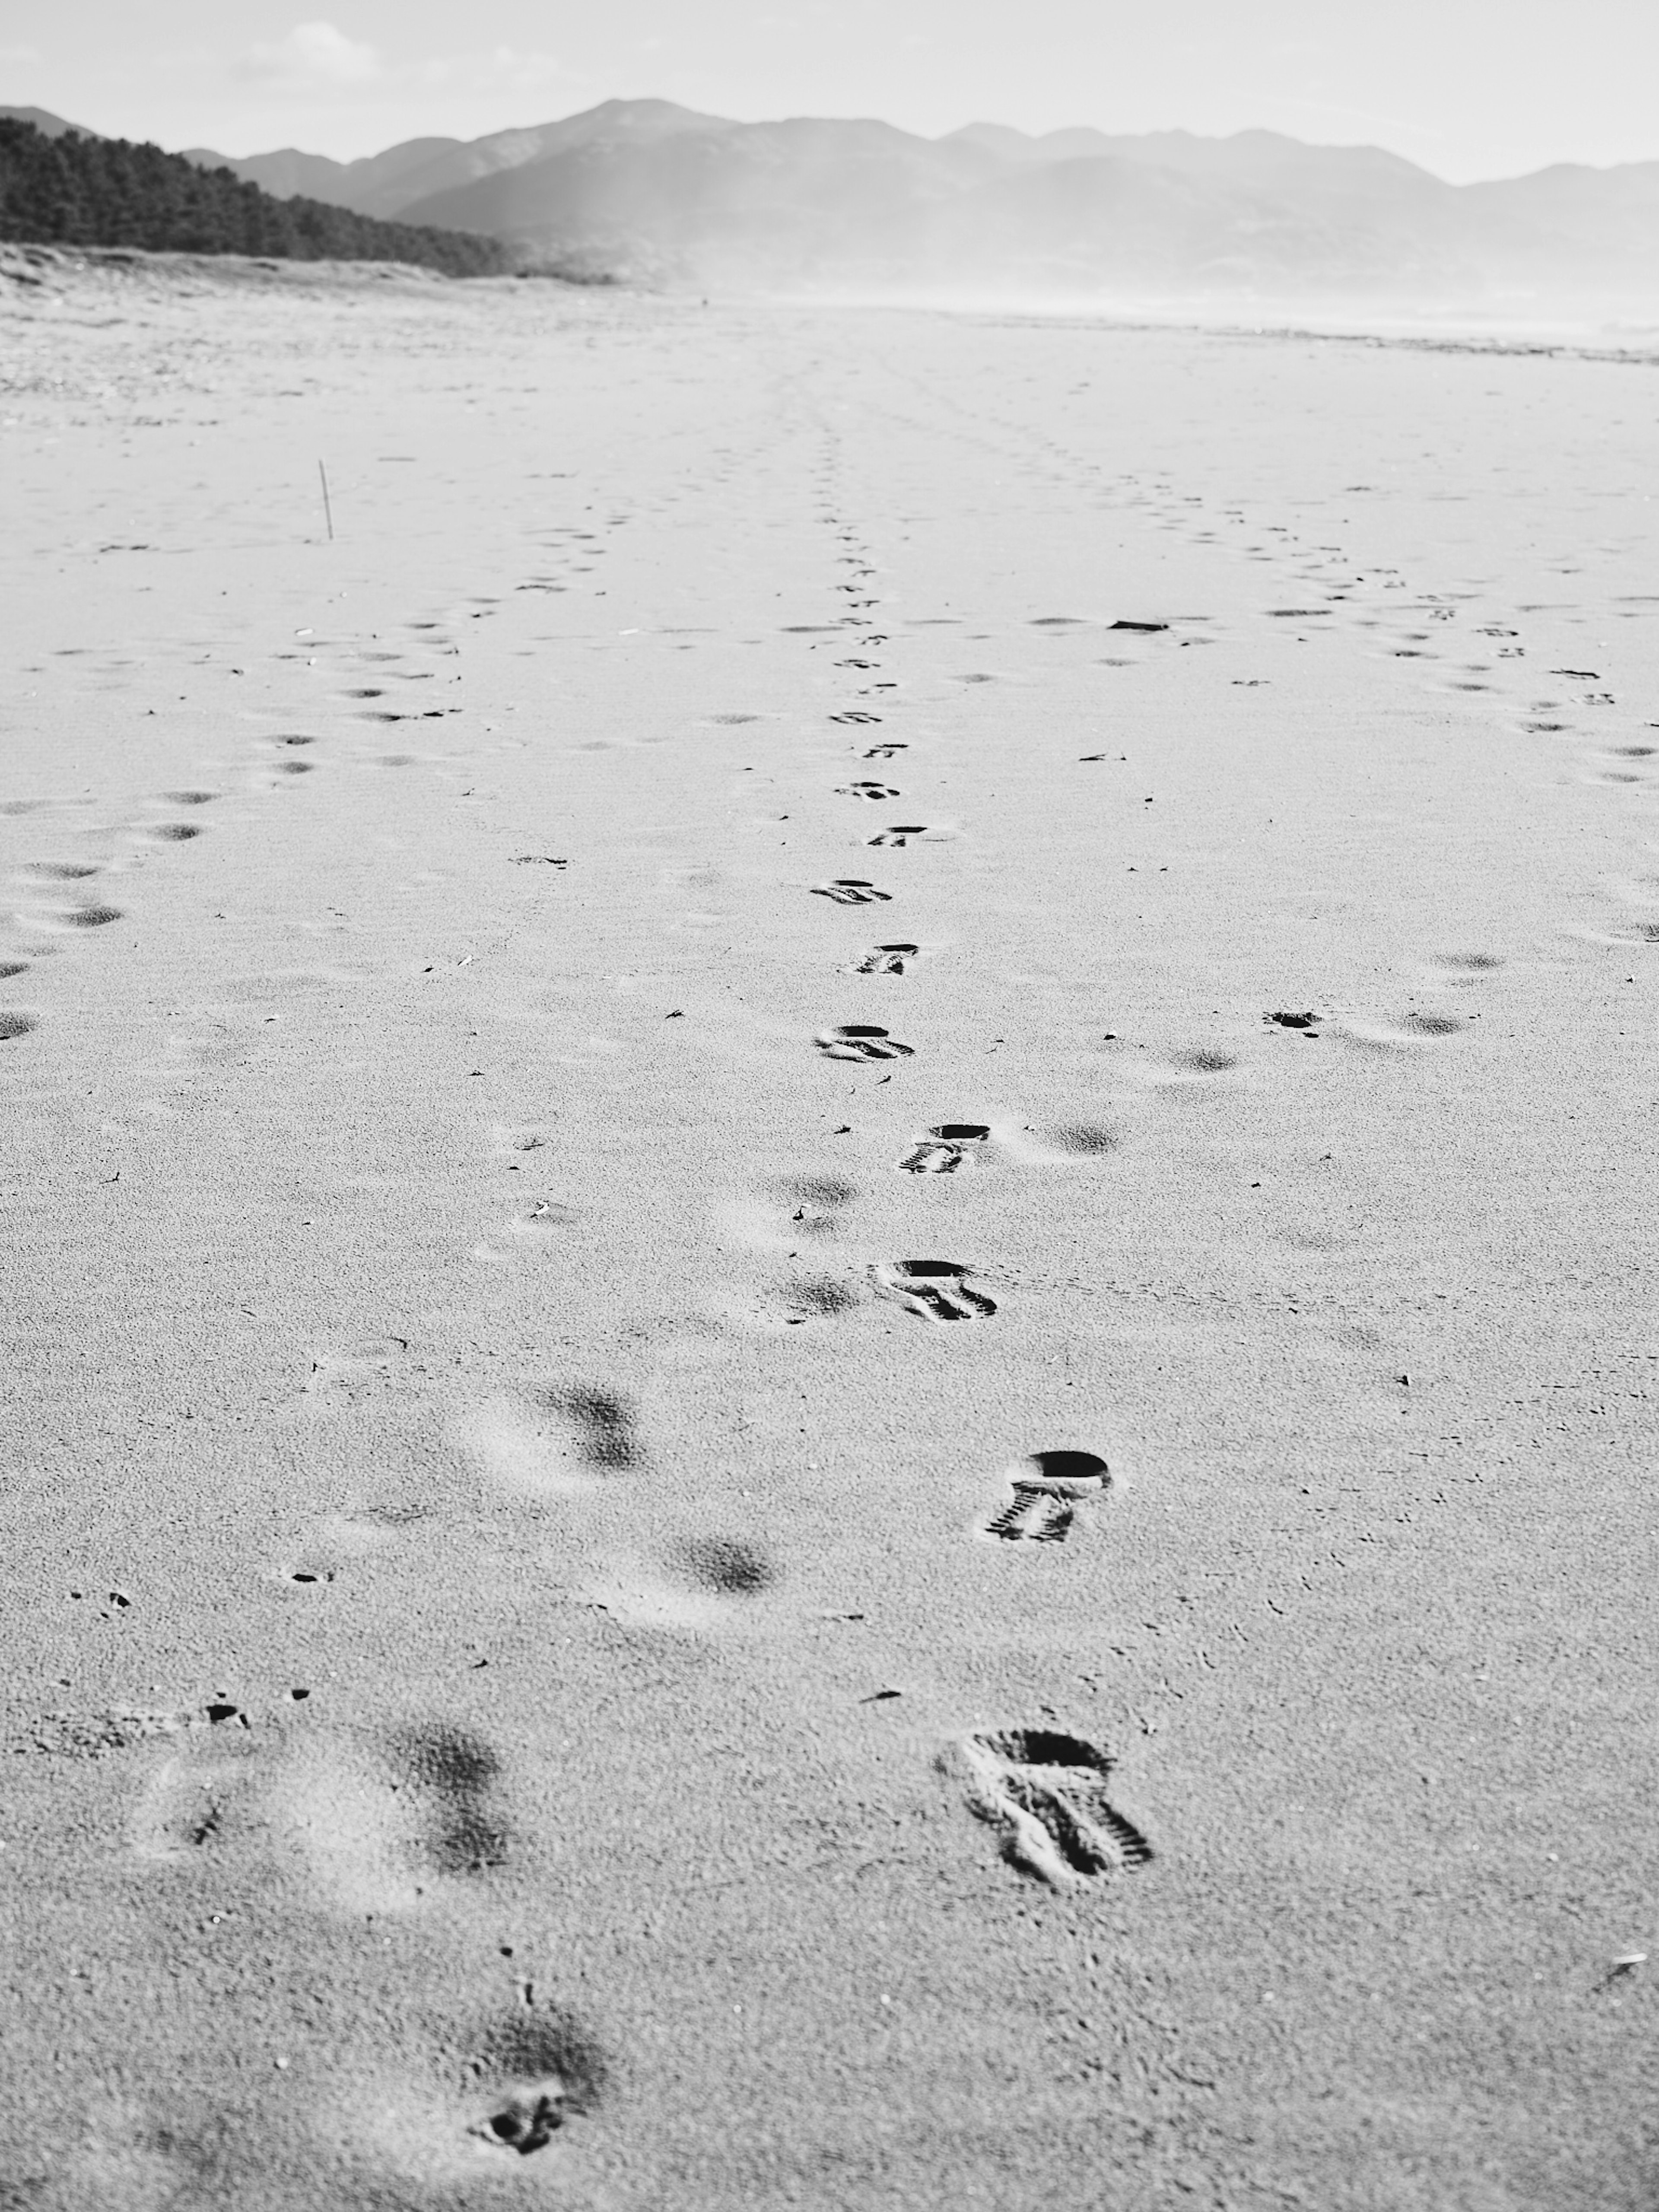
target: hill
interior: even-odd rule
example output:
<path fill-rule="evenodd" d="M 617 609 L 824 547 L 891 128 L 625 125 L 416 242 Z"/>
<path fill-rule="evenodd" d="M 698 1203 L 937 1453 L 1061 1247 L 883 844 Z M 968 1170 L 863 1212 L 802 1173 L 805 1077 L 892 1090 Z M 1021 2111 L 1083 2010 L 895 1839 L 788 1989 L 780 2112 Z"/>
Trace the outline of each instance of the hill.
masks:
<path fill-rule="evenodd" d="M 476 140 L 417 139 L 343 165 L 288 149 L 232 163 L 239 174 L 277 192 L 297 189 L 376 216 L 475 231 L 568 263 L 742 285 L 993 288 L 1000 292 L 1371 299 L 1427 307 L 1595 298 L 1646 307 L 1659 301 L 1659 162 L 1600 170 L 1564 165 L 1518 179 L 1459 187 L 1379 147 L 1313 145 L 1261 129 L 1212 139 L 1180 131 L 1118 136 L 1081 126 L 1037 136 L 981 121 L 933 141 L 872 120 L 798 118 L 746 125 L 653 100 L 611 100 L 574 117 Z"/>
<path fill-rule="evenodd" d="M 225 169 L 212 170 L 152 145 L 84 136 L 70 128 L 51 136 L 32 121 L 0 118 L 0 238 L 20 241 L 310 259 L 369 259 L 414 263 L 459 276 L 497 273 L 516 264 L 500 241 L 445 229 L 380 222 L 305 198 L 278 199 Z"/>

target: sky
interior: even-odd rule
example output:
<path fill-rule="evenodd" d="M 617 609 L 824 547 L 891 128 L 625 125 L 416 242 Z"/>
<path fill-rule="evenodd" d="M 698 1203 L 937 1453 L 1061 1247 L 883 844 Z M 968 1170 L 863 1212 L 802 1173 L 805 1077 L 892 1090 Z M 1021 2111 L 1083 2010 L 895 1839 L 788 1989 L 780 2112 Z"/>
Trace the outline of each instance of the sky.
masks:
<path fill-rule="evenodd" d="M 96 131 L 240 156 L 289 144 L 347 160 L 419 135 L 471 137 L 573 113 L 611 97 L 656 96 L 741 120 L 798 115 L 875 116 L 931 137 L 979 118 L 1038 131 L 1080 123 L 1121 133 L 1180 127 L 1211 136 L 1262 126 L 1317 143 L 1382 144 L 1455 181 L 1520 173 L 1553 162 L 1659 160 L 1659 0 L 0 0 L 0 104 L 41 106 Z"/>

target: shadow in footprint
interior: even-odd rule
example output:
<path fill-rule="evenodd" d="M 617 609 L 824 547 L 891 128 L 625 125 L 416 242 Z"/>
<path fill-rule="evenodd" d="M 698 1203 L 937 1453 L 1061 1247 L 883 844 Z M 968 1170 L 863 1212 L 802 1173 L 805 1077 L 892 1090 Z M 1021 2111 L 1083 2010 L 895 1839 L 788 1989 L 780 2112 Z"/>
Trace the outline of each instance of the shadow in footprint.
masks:
<path fill-rule="evenodd" d="M 112 906 L 99 905 L 88 905 L 68 910 L 62 917 L 69 925 L 76 927 L 94 927 L 106 926 L 122 918 L 122 910 Z"/>
<path fill-rule="evenodd" d="M 818 1034 L 813 1040 L 817 1049 L 827 1057 L 842 1060 L 872 1061 L 913 1056 L 914 1048 L 893 1038 L 884 1028 L 868 1024 L 845 1024 Z"/>
<path fill-rule="evenodd" d="M 884 847 L 904 848 L 911 839 L 926 835 L 926 825 L 912 824 L 908 825 L 890 825 L 865 842 L 872 847 Z"/>
<path fill-rule="evenodd" d="M 14 1011 L 0 1012 L 0 1042 L 12 1041 L 31 1033 L 37 1026 L 36 1018 L 28 1014 Z"/>
<path fill-rule="evenodd" d="M 854 972 L 860 974 L 902 975 L 906 973 L 908 962 L 918 956 L 920 947 L 914 944 L 896 943 L 878 945 L 864 955 L 855 964 Z"/>
<path fill-rule="evenodd" d="M 634 1410 L 625 1396 L 586 1385 L 547 1391 L 543 1401 L 549 1409 L 574 1424 L 580 1434 L 582 1455 L 591 1466 L 611 1469 L 632 1468 L 641 1458 Z"/>
<path fill-rule="evenodd" d="M 1444 1037 L 1458 1033 L 1464 1025 L 1460 1019 L 1446 1016 L 1413 1013 L 1406 1016 L 1401 1027 L 1413 1036 L 1431 1037 Z"/>
<path fill-rule="evenodd" d="M 948 1123 L 935 1126 L 924 1139 L 917 1140 L 896 1164 L 901 1171 L 916 1174 L 945 1174 L 957 1172 L 970 1157 L 972 1149 L 988 1140 L 990 1133 L 988 1125 Z"/>
<path fill-rule="evenodd" d="M 877 889 L 873 884 L 864 879 L 833 879 L 830 884 L 811 886 L 813 895 L 824 896 L 836 902 L 848 905 L 890 901 L 891 894 Z"/>
<path fill-rule="evenodd" d="M 1071 1449 L 1036 1452 L 1018 1464 L 1007 1474 L 1012 1498 L 985 1526 L 986 1535 L 1006 1541 L 1064 1542 L 1073 1528 L 1078 1502 L 1102 1495 L 1111 1480 L 1107 1462 L 1096 1454 Z"/>
<path fill-rule="evenodd" d="M 871 1270 L 878 1292 L 898 1302 L 915 1316 L 938 1322 L 958 1322 L 988 1317 L 998 1310 L 993 1298 L 968 1285 L 966 1279 L 971 1270 L 964 1264 L 939 1260 L 912 1260 L 890 1262 Z"/>
<path fill-rule="evenodd" d="M 203 834 L 198 825 L 188 823 L 164 823 L 153 826 L 149 834 L 160 842 L 181 842 L 195 839 Z"/>
<path fill-rule="evenodd" d="M 1096 1882 L 1146 1863 L 1154 1856 L 1147 1839 L 1109 1803 L 1106 1790 L 1114 1765 L 1108 1754 L 1085 1741 L 1054 1729 L 1017 1729 L 994 1734 L 971 1734 L 960 1740 L 958 1752 L 967 1771 L 969 1804 L 975 1813 L 1000 1832 L 1006 1857 L 1058 1888 Z"/>

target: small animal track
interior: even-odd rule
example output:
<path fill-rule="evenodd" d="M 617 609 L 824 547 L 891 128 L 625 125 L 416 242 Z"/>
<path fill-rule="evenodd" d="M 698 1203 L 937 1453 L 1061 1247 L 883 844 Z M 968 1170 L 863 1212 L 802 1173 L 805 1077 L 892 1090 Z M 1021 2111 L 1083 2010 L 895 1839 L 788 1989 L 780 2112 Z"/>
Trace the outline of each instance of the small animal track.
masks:
<path fill-rule="evenodd" d="M 947 1123 L 935 1126 L 924 1139 L 918 1139 L 897 1164 L 900 1170 L 914 1174 L 947 1174 L 957 1171 L 971 1156 L 971 1149 L 987 1140 L 991 1133 L 988 1125 Z"/>
<path fill-rule="evenodd" d="M 902 975 L 907 972 L 907 963 L 919 955 L 920 947 L 914 944 L 896 943 L 875 946 L 855 963 L 854 972 L 867 975 Z"/>
<path fill-rule="evenodd" d="M 1109 1803 L 1106 1787 L 1114 1765 L 1108 1754 L 1083 1740 L 1051 1729 L 1017 1729 L 994 1734 L 970 1734 L 959 1741 L 959 1754 L 967 1771 L 970 1809 L 1000 1832 L 1005 1856 L 1058 1888 L 1098 1882 L 1149 1863 L 1153 1855 L 1148 1841 Z"/>
<path fill-rule="evenodd" d="M 988 1318 L 997 1310 L 994 1300 L 968 1285 L 966 1279 L 971 1271 L 966 1265 L 948 1261 L 927 1259 L 894 1261 L 873 1267 L 871 1276 L 879 1294 L 897 1301 L 919 1317 L 938 1322 L 957 1322 Z"/>
<path fill-rule="evenodd" d="M 873 1061 L 913 1056 L 914 1048 L 892 1037 L 884 1028 L 870 1024 L 846 1024 L 819 1033 L 813 1041 L 817 1049 L 828 1058 L 843 1060 Z"/>
<path fill-rule="evenodd" d="M 1093 1453 L 1066 1449 L 1035 1453 L 1009 1471 L 1012 1499 L 985 1524 L 985 1535 L 1005 1541 L 1064 1542 L 1073 1530 L 1078 1501 L 1102 1495 L 1111 1481 L 1106 1461 Z"/>
<path fill-rule="evenodd" d="M 813 893 L 848 905 L 890 901 L 892 894 L 879 890 L 866 880 L 844 878 L 811 887 Z"/>
<path fill-rule="evenodd" d="M 900 795 L 896 788 L 876 781 L 862 781 L 848 786 L 837 787 L 838 795 L 845 795 L 868 801 L 884 800 Z"/>

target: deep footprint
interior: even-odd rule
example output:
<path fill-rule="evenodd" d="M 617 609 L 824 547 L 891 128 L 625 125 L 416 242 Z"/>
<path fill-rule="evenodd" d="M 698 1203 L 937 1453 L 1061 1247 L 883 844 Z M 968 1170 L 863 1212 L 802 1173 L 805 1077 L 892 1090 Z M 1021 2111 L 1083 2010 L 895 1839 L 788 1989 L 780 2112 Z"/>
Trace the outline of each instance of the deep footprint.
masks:
<path fill-rule="evenodd" d="M 939 1322 L 959 1322 L 989 1317 L 997 1310 L 994 1300 L 966 1285 L 970 1269 L 964 1264 L 939 1260 L 913 1260 L 890 1262 L 873 1268 L 871 1274 L 879 1293 L 896 1300 L 917 1316 Z"/>
<path fill-rule="evenodd" d="M 1006 1856 L 1057 1887 L 1097 1882 L 1147 1863 L 1154 1855 L 1146 1838 L 1109 1802 L 1106 1786 L 1114 1764 L 1106 1753 L 1082 1740 L 1050 1729 L 1017 1729 L 998 1734 L 972 1734 L 960 1740 L 960 1752 L 968 1772 L 968 1801 L 976 1814 L 1000 1831 Z"/>
<path fill-rule="evenodd" d="M 884 1028 L 869 1024 L 845 1024 L 821 1033 L 813 1040 L 817 1049 L 827 1057 L 844 1060 L 872 1061 L 913 1056 L 914 1048 L 890 1036 Z"/>
<path fill-rule="evenodd" d="M 902 975 L 906 973 L 907 962 L 917 957 L 920 948 L 915 944 L 895 943 L 875 946 L 856 963 L 854 971 L 860 974 Z"/>
<path fill-rule="evenodd" d="M 986 1525 L 986 1535 L 1006 1541 L 1064 1542 L 1073 1530 L 1078 1501 L 1101 1495 L 1109 1485 L 1109 1471 L 1106 1461 L 1094 1454 L 1070 1449 L 1035 1453 L 1009 1473 L 1012 1498 Z"/>
<path fill-rule="evenodd" d="M 917 1140 L 897 1164 L 900 1170 L 915 1174 L 945 1174 L 957 1172 L 970 1156 L 970 1148 L 988 1140 L 990 1132 L 988 1125 L 951 1123 L 934 1126 L 925 1139 Z"/>

